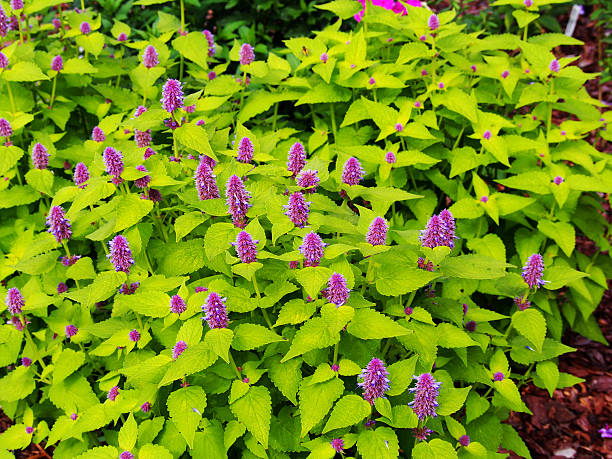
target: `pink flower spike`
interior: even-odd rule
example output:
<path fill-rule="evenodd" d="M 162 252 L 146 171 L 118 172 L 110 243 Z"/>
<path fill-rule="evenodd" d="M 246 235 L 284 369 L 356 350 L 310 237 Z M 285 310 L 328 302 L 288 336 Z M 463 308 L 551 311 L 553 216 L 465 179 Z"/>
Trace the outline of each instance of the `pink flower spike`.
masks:
<path fill-rule="evenodd" d="M 254 48 L 248 43 L 244 43 L 241 47 L 239 53 L 239 59 L 241 65 L 247 65 L 251 63 L 255 60 Z"/>
<path fill-rule="evenodd" d="M 556 73 L 558 73 L 560 70 L 560 65 L 557 59 L 554 59 L 550 62 L 549 67 L 550 71 Z"/>
<path fill-rule="evenodd" d="M 501 75 L 502 78 L 504 79 L 508 78 L 508 77 L 510 74 L 509 70 L 504 70 Z"/>
<path fill-rule="evenodd" d="M 492 135 L 491 131 L 490 130 L 486 130 L 483 135 L 483 138 L 486 140 L 490 140 L 490 139 Z"/>
<path fill-rule="evenodd" d="M 436 14 L 433 14 L 429 17 L 428 22 L 428 27 L 433 31 L 439 28 L 439 20 Z"/>

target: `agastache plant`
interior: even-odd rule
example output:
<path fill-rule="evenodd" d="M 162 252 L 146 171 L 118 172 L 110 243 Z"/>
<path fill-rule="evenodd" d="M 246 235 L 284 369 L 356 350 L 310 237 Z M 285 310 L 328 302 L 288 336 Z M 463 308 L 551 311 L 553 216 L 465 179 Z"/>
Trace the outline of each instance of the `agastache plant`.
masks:
<path fill-rule="evenodd" d="M 310 232 L 305 235 L 299 248 L 304 258 L 304 266 L 309 267 L 319 266 L 318 265 L 324 254 L 324 248 L 327 244 L 324 243 L 319 235 L 314 232 Z"/>
<path fill-rule="evenodd" d="M 204 318 L 211 329 L 227 328 L 228 322 L 228 316 L 225 304 L 226 299 L 221 297 L 215 292 L 210 292 L 208 296 L 205 304 L 202 308 L 206 314 Z"/>
<path fill-rule="evenodd" d="M 436 381 L 430 373 L 424 373 L 419 376 L 414 376 L 417 382 L 415 387 L 408 390 L 414 392 L 414 400 L 408 404 L 412 407 L 414 412 L 420 420 L 422 420 L 428 417 L 437 417 L 436 409 L 439 405 L 437 400 L 439 393 L 440 382 Z"/>
<path fill-rule="evenodd" d="M 131 251 L 127 239 L 121 235 L 116 235 L 109 243 L 110 252 L 107 256 L 113 266 L 115 271 L 129 273 L 130 269 L 130 266 L 134 264 Z"/>
<path fill-rule="evenodd" d="M 306 164 L 306 153 L 303 145 L 299 142 L 294 143 L 288 153 L 287 169 L 292 173 L 292 177 L 296 177 L 302 170 Z"/>
<path fill-rule="evenodd" d="M 309 208 L 311 203 L 305 200 L 304 195 L 298 191 L 290 195 L 288 204 L 283 207 L 286 209 L 285 216 L 286 214 L 294 225 L 301 228 L 308 225 Z"/>
<path fill-rule="evenodd" d="M 48 227 L 48 232 L 53 235 L 58 243 L 60 243 L 71 238 L 72 233 L 70 221 L 65 216 L 64 209 L 60 206 L 53 206 L 50 210 L 46 222 Z"/>
<path fill-rule="evenodd" d="M 254 241 L 249 233 L 245 231 L 240 231 L 237 236 L 235 242 L 231 244 L 234 245 L 236 249 L 236 252 L 242 263 L 251 263 L 257 261 L 257 250 L 256 243 L 259 241 Z"/>
<path fill-rule="evenodd" d="M 528 285 L 530 289 L 534 289 L 536 290 L 540 287 L 544 285 L 547 281 L 543 280 L 542 278 L 544 270 L 544 264 L 543 257 L 539 254 L 535 253 L 530 256 L 527 261 L 523 269 L 522 276 L 526 284 Z"/>
<path fill-rule="evenodd" d="M 236 227 L 243 228 L 246 226 L 246 213 L 251 206 L 250 201 L 251 195 L 245 188 L 242 180 L 237 175 L 232 175 L 229 179 L 226 185 L 226 202 L 234 224 Z"/>
<path fill-rule="evenodd" d="M 216 183 L 216 177 L 212 170 L 211 163 L 210 161 L 214 162 L 213 160 L 207 161 L 208 156 L 202 156 L 198 165 L 194 176 L 194 180 L 199 199 L 202 200 L 214 199 L 220 197 L 218 187 Z"/>
<path fill-rule="evenodd" d="M 357 385 L 363 389 L 363 398 L 372 405 L 373 405 L 376 399 L 384 396 L 385 392 L 389 389 L 389 381 L 388 376 L 389 374 L 382 360 L 373 357 L 367 366 L 358 377 L 361 381 Z"/>

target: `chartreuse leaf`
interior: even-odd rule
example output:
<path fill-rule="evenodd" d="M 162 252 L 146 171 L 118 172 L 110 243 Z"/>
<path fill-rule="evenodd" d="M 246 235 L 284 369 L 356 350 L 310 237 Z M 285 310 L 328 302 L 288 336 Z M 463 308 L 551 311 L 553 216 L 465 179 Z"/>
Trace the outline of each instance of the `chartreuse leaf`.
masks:
<path fill-rule="evenodd" d="M 542 313 L 535 309 L 530 308 L 523 311 L 516 311 L 512 316 L 512 326 L 522 335 L 532 342 L 538 352 L 542 352 L 542 348 L 546 334 L 546 321 Z"/>
<path fill-rule="evenodd" d="M 202 413 L 206 407 L 207 403 L 206 395 L 203 389 L 198 386 L 187 386 L 171 393 L 168 398 L 167 403 L 168 411 L 172 420 L 190 447 L 193 448 L 193 444 L 195 432 L 199 423 L 202 418 Z"/>
<path fill-rule="evenodd" d="M 573 251 L 575 246 L 575 229 L 571 224 L 564 222 L 552 222 L 549 220 L 540 220 L 538 223 L 538 230 L 557 243 L 564 253 L 569 257 Z"/>
<path fill-rule="evenodd" d="M 184 146 L 192 149 L 201 154 L 206 155 L 217 161 L 218 159 L 210 145 L 208 136 L 205 130 L 200 127 L 192 123 L 186 123 L 174 131 L 174 136 L 179 143 Z"/>
<path fill-rule="evenodd" d="M 498 394 L 502 396 L 506 406 L 513 410 L 531 414 L 531 411 L 527 407 L 522 400 L 516 384 L 510 379 L 506 378 L 500 381 L 493 381 L 494 388 Z"/>
<path fill-rule="evenodd" d="M 35 389 L 34 374 L 32 370 L 24 366 L 20 366 L 0 379 L 0 399 L 6 402 L 14 402 L 23 399 Z"/>
<path fill-rule="evenodd" d="M 389 374 L 389 390 L 387 391 L 387 395 L 392 396 L 400 395 L 413 383 L 416 364 L 417 362 L 418 356 L 414 355 L 409 359 L 405 360 L 401 360 L 392 364 L 387 367 Z"/>
<path fill-rule="evenodd" d="M 347 327 L 347 332 L 356 337 L 362 339 L 379 339 L 405 335 L 411 332 L 383 314 L 371 309 L 363 309 L 357 309 L 352 320 Z"/>
<path fill-rule="evenodd" d="M 316 425 L 321 421 L 331 408 L 335 400 L 339 398 L 344 390 L 344 383 L 340 379 L 334 378 L 324 382 L 309 385 L 309 377 L 300 384 L 299 397 L 299 409 L 301 421 L 301 437 L 303 437 Z"/>
<path fill-rule="evenodd" d="M 458 456 L 453 446 L 449 443 L 440 439 L 434 439 L 428 442 L 418 442 L 412 452 L 412 457 L 415 459 L 456 459 Z"/>
<path fill-rule="evenodd" d="M 272 331 L 260 325 L 247 323 L 245 323 L 237 326 L 234 332 L 234 338 L 232 343 L 232 347 L 237 350 L 250 350 L 274 342 L 284 341 L 282 340 L 284 339 Z"/>
<path fill-rule="evenodd" d="M 221 328 L 217 329 L 212 329 L 208 331 L 204 337 L 204 342 L 211 350 L 225 361 L 229 363 L 229 349 L 234 337 L 233 331 L 225 328 Z"/>
<path fill-rule="evenodd" d="M 161 445 L 147 444 L 139 449 L 138 456 L 139 459 L 172 459 L 173 457 L 172 453 L 165 447 Z"/>
<path fill-rule="evenodd" d="M 536 373 L 539 378 L 542 382 L 552 398 L 554 391 L 557 387 L 559 382 L 560 374 L 557 366 L 554 362 L 550 361 L 546 361 L 542 362 L 539 362 L 536 367 Z"/>
<path fill-rule="evenodd" d="M 136 444 L 138 433 L 138 427 L 136 422 L 132 413 L 130 413 L 126 421 L 123 425 L 119 431 L 118 437 L 119 447 L 123 450 L 132 450 Z"/>
<path fill-rule="evenodd" d="M 350 426 L 356 424 L 370 414 L 372 409 L 369 403 L 363 399 L 363 397 L 355 395 L 346 395 L 337 402 L 323 430 L 324 434 L 332 430 Z"/>
<path fill-rule="evenodd" d="M 297 405 L 297 401 L 296 397 L 299 386 L 302 379 L 301 368 L 302 362 L 302 358 L 295 358 L 283 363 L 280 362 L 280 357 L 276 356 L 271 358 L 267 361 L 268 375 L 273 384 L 279 389 L 281 393 L 295 405 Z"/>
<path fill-rule="evenodd" d="M 446 275 L 452 277 L 474 279 L 495 279 L 505 276 L 507 263 L 487 256 L 471 254 L 445 258 L 440 265 L 441 271 Z"/>
<path fill-rule="evenodd" d="M 56 384 L 62 381 L 76 371 L 85 361 L 85 354 L 82 352 L 78 352 L 67 348 L 62 351 L 58 358 L 54 363 L 53 379 L 53 383 Z"/>
<path fill-rule="evenodd" d="M 397 437 L 394 431 L 387 427 L 379 427 L 376 429 L 371 429 L 363 430 L 359 435 L 357 442 L 357 449 L 364 459 L 391 459 L 399 457 L 399 445 Z"/>
<path fill-rule="evenodd" d="M 313 299 L 317 297 L 322 287 L 329 279 L 332 273 L 330 269 L 318 266 L 319 267 L 307 267 L 297 272 L 296 277 L 298 281 L 304 288 L 309 296 Z"/>
<path fill-rule="evenodd" d="M 261 386 L 250 386 L 240 381 L 234 381 L 232 385 L 232 396 L 233 400 L 230 404 L 230 408 L 239 421 L 244 424 L 257 440 L 260 443 L 267 449 L 269 435 L 271 415 L 271 399 L 268 388 Z M 234 392 L 243 393 L 239 397 L 233 398 Z"/>

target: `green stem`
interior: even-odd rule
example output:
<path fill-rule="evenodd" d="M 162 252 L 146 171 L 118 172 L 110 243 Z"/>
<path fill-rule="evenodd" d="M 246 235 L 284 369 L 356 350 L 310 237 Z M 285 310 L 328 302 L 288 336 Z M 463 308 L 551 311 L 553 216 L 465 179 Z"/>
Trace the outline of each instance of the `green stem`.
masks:
<path fill-rule="evenodd" d="M 66 241 L 64 240 L 62 240 L 62 244 L 65 250 L 66 254 L 69 259 L 71 258 L 71 255 Z M 77 288 L 80 289 L 80 286 L 77 279 L 74 279 Z"/>
<path fill-rule="evenodd" d="M 7 93 L 8 93 L 11 106 L 12 114 L 15 114 L 16 110 L 15 108 L 15 104 L 12 92 L 9 81 L 7 80 L 5 80 L 6 85 L 7 89 Z"/>
<path fill-rule="evenodd" d="M 19 11 L 16 15 L 18 19 L 18 28 L 20 39 L 21 44 L 25 43 L 24 42 L 23 35 L 23 28 L 21 22 L 20 12 Z"/>
<path fill-rule="evenodd" d="M 81 10 L 84 11 L 85 11 L 84 0 L 81 0 Z"/>
<path fill-rule="evenodd" d="M 26 338 L 26 340 L 30 345 L 33 349 L 35 353 L 35 358 L 41 365 L 43 369 L 47 367 L 46 366 L 41 356 L 37 346 L 35 344 L 32 337 L 29 332 L 26 325 L 26 319 L 24 314 L 20 314 L 20 317 L 23 323 L 24 327 L 24 334 Z"/>
<path fill-rule="evenodd" d="M 369 275 L 371 270 L 372 262 L 372 256 L 369 257 L 368 266 L 366 272 L 365 279 L 364 283 L 362 285 L 361 294 L 363 295 L 369 283 Z"/>
<path fill-rule="evenodd" d="M 334 105 L 332 102 L 330 105 L 330 114 L 332 126 L 332 130 L 334 137 L 334 143 L 338 142 L 337 141 L 337 136 L 336 123 L 335 116 Z"/>
<path fill-rule="evenodd" d="M 338 360 L 339 342 L 339 341 L 335 344 L 334 348 L 333 359 L 333 365 L 336 365 Z"/>
<path fill-rule="evenodd" d="M 144 332 L 143 324 L 140 316 L 136 311 L 135 313 L 141 332 Z"/>
<path fill-rule="evenodd" d="M 181 32 L 184 32 L 185 28 L 185 21 L 184 4 L 184 0 L 180 0 L 180 6 L 181 24 Z"/>
<path fill-rule="evenodd" d="M 228 351 L 228 355 L 230 363 L 232 366 L 237 376 L 237 379 L 241 380 L 243 379 L 241 374 L 237 367 L 232 355 L 231 351 Z"/>
<path fill-rule="evenodd" d="M 416 290 L 415 290 L 413 291 L 412 291 L 409 297 L 406 305 L 405 308 L 410 307 L 414 299 L 416 294 Z"/>
<path fill-rule="evenodd" d="M 277 119 L 278 109 L 278 102 L 277 102 L 274 107 L 273 120 L 272 131 L 274 132 L 276 128 Z"/>
<path fill-rule="evenodd" d="M 57 74 L 56 74 L 53 79 L 52 90 L 51 96 L 49 104 L 49 108 L 52 108 L 55 96 L 56 90 Z"/>
<path fill-rule="evenodd" d="M 272 324 L 265 308 L 261 308 L 263 316 L 267 324 L 269 329 L 272 330 L 274 328 Z M 261 295 L 259 289 L 256 278 L 256 274 L 254 273 L 252 277 L 252 279 L 255 290 L 256 295 L 258 299 L 261 299 Z"/>
<path fill-rule="evenodd" d="M 549 107 L 547 121 L 547 141 L 549 136 L 551 126 L 552 116 L 552 110 L 553 104 L 550 100 L 548 103 Z M 551 86 L 549 94 L 549 96 L 552 96 L 554 91 L 554 80 L 555 79 L 551 78 Z"/>
<path fill-rule="evenodd" d="M 392 338 L 388 338 L 382 351 L 381 358 L 382 356 L 383 360 L 390 347 L 392 342 Z"/>

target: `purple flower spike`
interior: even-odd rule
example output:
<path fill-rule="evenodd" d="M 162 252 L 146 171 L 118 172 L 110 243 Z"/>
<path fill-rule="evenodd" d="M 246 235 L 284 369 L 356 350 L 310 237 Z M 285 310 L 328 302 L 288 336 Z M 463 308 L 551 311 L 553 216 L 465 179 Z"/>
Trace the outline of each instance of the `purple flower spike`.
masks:
<path fill-rule="evenodd" d="M 242 231 L 237 234 L 236 242 L 232 244 L 235 246 L 237 254 L 240 259 L 242 263 L 248 263 L 257 262 L 257 248 L 255 243 L 259 241 L 254 241 L 249 233 L 245 231 Z"/>
<path fill-rule="evenodd" d="M 342 175 L 342 182 L 350 186 L 358 185 L 361 180 L 365 175 L 365 170 L 361 166 L 360 162 L 354 157 L 350 157 L 344 165 Z"/>
<path fill-rule="evenodd" d="M 530 288 L 536 289 L 548 282 L 543 280 L 542 281 L 542 277 L 544 269 L 544 263 L 543 258 L 540 254 L 534 253 L 528 259 L 526 264 L 523 268 L 522 276 L 525 281 Z"/>
<path fill-rule="evenodd" d="M 145 413 L 148 413 L 150 411 L 151 407 L 151 403 L 147 401 L 141 407 L 141 411 Z"/>
<path fill-rule="evenodd" d="M 221 298 L 216 292 L 210 292 L 207 298 L 206 303 L 202 308 L 206 314 L 204 319 L 205 319 L 211 329 L 227 328 L 228 322 L 228 316 L 225 304 L 225 298 Z"/>
<path fill-rule="evenodd" d="M 556 73 L 558 73 L 560 70 L 560 65 L 557 59 L 554 59 L 550 62 L 549 67 L 550 71 Z"/>
<path fill-rule="evenodd" d="M 120 176 L 124 169 L 123 156 L 121 152 L 116 150 L 112 147 L 106 147 L 103 153 L 103 161 L 105 165 L 106 172 L 113 177 L 112 182 L 116 185 L 121 184 L 123 180 Z"/>
<path fill-rule="evenodd" d="M 11 7 L 13 11 L 21 10 L 25 7 L 24 6 L 23 0 L 11 0 Z"/>
<path fill-rule="evenodd" d="M 452 249 L 454 247 L 455 231 L 455 222 L 451 212 L 445 209 L 438 215 L 432 216 L 426 226 L 425 230 L 421 231 L 420 239 L 423 247 L 427 247 L 434 248 L 440 246 L 447 246 Z"/>
<path fill-rule="evenodd" d="M 605 426 L 597 431 L 601 434 L 601 438 L 612 438 L 612 428 L 610 428 L 608 424 L 605 424 Z"/>
<path fill-rule="evenodd" d="M 532 6 L 533 4 L 533 0 L 524 0 L 524 5 L 528 8 Z"/>
<path fill-rule="evenodd" d="M 152 156 L 156 154 L 157 154 L 152 148 L 148 147 L 145 151 L 143 155 L 143 160 L 146 160 Z"/>
<path fill-rule="evenodd" d="M 468 435 L 464 435 L 459 438 L 459 442 L 461 446 L 466 447 L 470 444 L 470 439 Z"/>
<path fill-rule="evenodd" d="M 1 52 L 0 53 L 0 68 L 4 69 L 8 67 L 9 63 L 9 61 L 5 54 Z M 1 27 L 0 29 L 0 33 L 1 31 Z M 5 36 L 3 35 L 2 35 L 0 34 L 1 36 Z"/>
<path fill-rule="evenodd" d="M 387 222 L 381 217 L 376 217 L 372 222 L 369 227 L 368 232 L 366 236 L 366 242 L 374 246 L 385 245 L 387 236 L 388 226 Z"/>
<path fill-rule="evenodd" d="M 150 184 L 151 178 L 148 174 L 144 176 L 135 180 L 134 184 L 139 188 L 143 189 L 148 187 L 149 182 Z M 142 172 L 148 172 L 145 166 L 143 165 L 139 165 L 135 167 L 137 168 L 136 169 Z"/>
<path fill-rule="evenodd" d="M 285 213 L 296 227 L 302 228 L 308 224 L 309 208 L 311 203 L 306 201 L 303 194 L 299 192 L 296 192 L 290 195 L 288 205 L 282 207 L 286 209 Z"/>
<path fill-rule="evenodd" d="M 403 125 L 401 123 L 397 123 L 395 126 L 395 129 L 398 133 L 403 131 Z"/>
<path fill-rule="evenodd" d="M 504 380 L 504 374 L 501 372 L 496 372 L 493 377 L 493 380 L 496 381 L 500 381 Z"/>
<path fill-rule="evenodd" d="M 473 332 L 475 331 L 477 327 L 477 323 L 474 321 L 467 321 L 469 322 L 465 323 L 465 329 L 469 332 Z"/>
<path fill-rule="evenodd" d="M 159 63 L 158 53 L 154 46 L 150 45 L 146 47 L 142 57 L 143 66 L 147 68 L 152 68 L 158 65 Z"/>
<path fill-rule="evenodd" d="M 319 263 L 324 254 L 324 248 L 327 244 L 323 243 L 322 238 L 314 232 L 310 232 L 304 236 L 302 244 L 299 249 L 305 259 L 304 264 L 305 267 L 313 267 L 318 266 Z"/>
<path fill-rule="evenodd" d="M 126 283 L 122 284 L 120 288 L 118 293 L 124 295 L 131 295 L 135 293 L 138 288 L 140 284 L 140 282 L 135 282 L 130 284 Z"/>
<path fill-rule="evenodd" d="M 302 170 L 306 164 L 306 154 L 305 150 L 303 146 L 299 141 L 293 144 L 288 153 L 288 158 L 287 167 L 290 172 L 292 172 L 292 177 L 296 177 Z"/>
<path fill-rule="evenodd" d="M 17 287 L 13 287 L 8 289 L 7 295 L 5 301 L 6 304 L 9 311 L 12 315 L 18 315 L 22 313 L 22 309 L 25 305 L 25 301 L 21 293 Z"/>
<path fill-rule="evenodd" d="M 8 17 L 2 6 L 0 4 L 0 37 L 5 37 L 7 34 L 9 30 L 9 22 Z M 8 59 L 7 61 L 7 66 L 8 64 Z M 5 58 L 7 57 L 3 55 Z"/>
<path fill-rule="evenodd" d="M 471 65 L 470 69 L 471 69 L 474 74 L 477 70 L 477 66 L 475 65 Z"/>
<path fill-rule="evenodd" d="M 254 49 L 250 44 L 246 43 L 244 43 L 241 47 L 239 53 L 240 64 L 243 65 L 247 65 L 253 62 L 255 58 Z"/>
<path fill-rule="evenodd" d="M 171 297 L 170 302 L 170 311 L 171 313 L 180 314 L 184 312 L 187 308 L 185 301 L 179 295 L 175 295 Z"/>
<path fill-rule="evenodd" d="M 60 294 L 66 293 L 68 291 L 68 287 L 66 283 L 62 282 L 60 282 L 57 286 L 57 293 Z"/>
<path fill-rule="evenodd" d="M 0 118 L 0 136 L 5 137 L 10 137 L 13 133 L 12 127 L 9 122 L 9 121 L 3 118 Z"/>
<path fill-rule="evenodd" d="M 162 106 L 168 113 L 172 114 L 176 110 L 183 107 L 183 91 L 181 82 L 175 79 L 168 79 L 164 85 L 162 91 L 162 98 L 161 100 Z"/>
<path fill-rule="evenodd" d="M 531 306 L 531 302 L 528 300 L 523 297 L 525 296 L 521 296 L 519 297 L 515 297 L 513 301 L 520 311 L 527 309 Z"/>
<path fill-rule="evenodd" d="M 369 82 L 370 85 L 374 85 L 376 82 L 374 78 L 372 77 L 370 77 Z"/>
<path fill-rule="evenodd" d="M 80 188 L 84 189 L 87 185 L 86 183 L 90 178 L 88 170 L 84 163 L 80 162 L 75 167 L 73 178 L 75 184 Z"/>
<path fill-rule="evenodd" d="M 81 33 L 86 35 L 90 33 L 91 31 L 91 27 L 89 23 L 87 22 L 82 22 L 80 25 L 80 29 Z"/>
<path fill-rule="evenodd" d="M 385 392 L 389 389 L 389 384 L 388 373 L 384 365 L 383 361 L 377 358 L 373 358 L 358 377 L 362 381 L 357 384 L 364 390 L 363 398 L 372 405 L 377 398 L 383 397 Z"/>
<path fill-rule="evenodd" d="M 105 141 L 106 137 L 105 134 L 101 128 L 97 126 L 95 126 L 92 131 L 91 137 L 93 141 L 100 143 Z"/>
<path fill-rule="evenodd" d="M 26 367 L 28 367 L 32 364 L 32 360 L 31 359 L 27 357 L 23 357 L 22 360 L 22 365 Z"/>
<path fill-rule="evenodd" d="M 559 185 L 564 182 L 564 181 L 563 177 L 559 176 L 556 176 L 554 179 L 554 183 L 557 185 Z"/>
<path fill-rule="evenodd" d="M 70 415 L 70 419 L 74 421 L 78 418 L 78 417 L 77 413 L 73 413 Z"/>
<path fill-rule="evenodd" d="M 501 75 L 503 79 L 509 78 L 508 77 L 510 74 L 509 70 L 504 70 Z"/>
<path fill-rule="evenodd" d="M 486 140 L 490 140 L 490 139 L 492 135 L 491 131 L 490 130 L 486 130 L 483 135 L 483 138 Z"/>
<path fill-rule="evenodd" d="M 321 54 L 320 59 L 323 64 L 327 63 L 328 59 L 328 54 L 325 52 Z"/>
<path fill-rule="evenodd" d="M 35 169 L 46 169 L 48 166 L 49 155 L 46 148 L 42 144 L 36 143 L 33 148 L 32 153 L 32 159 Z"/>
<path fill-rule="evenodd" d="M 114 386 L 108 391 L 107 395 L 107 399 L 111 401 L 115 401 L 117 396 L 118 396 L 119 390 L 118 386 Z"/>
<path fill-rule="evenodd" d="M 53 206 L 50 211 L 46 220 L 46 223 L 49 227 L 48 232 L 54 235 L 55 239 L 59 243 L 70 238 L 72 234 L 70 221 L 66 219 L 64 209 L 60 206 Z"/>
<path fill-rule="evenodd" d="M 151 134 L 151 129 L 143 131 L 136 129 L 134 129 L 134 138 L 138 147 L 141 148 L 145 148 L 149 146 L 151 142 L 152 139 Z"/>
<path fill-rule="evenodd" d="M 74 336 L 78 333 L 78 329 L 75 325 L 71 324 L 65 327 L 65 333 L 67 338 L 70 338 Z"/>
<path fill-rule="evenodd" d="M 413 428 L 415 438 L 420 441 L 426 441 L 427 439 L 433 432 L 432 430 L 426 427 L 422 426 L 423 427 L 418 427 L 414 429 Z"/>
<path fill-rule="evenodd" d="M 214 71 L 210 71 L 207 76 L 208 76 L 209 81 L 210 80 L 214 80 L 217 76 L 216 72 Z"/>
<path fill-rule="evenodd" d="M 439 20 L 436 14 L 433 14 L 429 17 L 428 22 L 428 27 L 433 31 L 439 28 Z"/>
<path fill-rule="evenodd" d="M 482 196 L 480 199 L 481 202 L 486 203 L 488 202 L 488 196 Z"/>
<path fill-rule="evenodd" d="M 134 455 L 130 452 L 128 451 L 124 451 L 120 454 L 119 459 L 134 459 Z"/>
<path fill-rule="evenodd" d="M 141 105 L 142 106 L 138 106 L 134 113 L 133 118 L 136 118 L 140 116 L 145 112 L 147 111 L 147 108 Z"/>
<path fill-rule="evenodd" d="M 28 426 L 25 428 L 25 432 L 30 435 L 34 432 L 34 428 L 30 426 Z"/>
<path fill-rule="evenodd" d="M 210 162 L 206 161 L 206 156 L 200 157 L 200 162 L 195 172 L 194 179 L 199 198 L 201 200 L 206 200 L 220 197 L 214 174 L 210 166 Z"/>
<path fill-rule="evenodd" d="M 52 60 L 51 65 L 51 69 L 57 72 L 60 72 L 63 68 L 63 61 L 62 56 L 58 55 L 56 55 Z"/>
<path fill-rule="evenodd" d="M 333 273 L 328 282 L 328 286 L 326 290 L 326 297 L 329 302 L 334 304 L 338 307 L 344 305 L 348 299 L 350 294 L 350 290 L 347 286 L 347 282 L 343 275 L 337 273 Z"/>
<path fill-rule="evenodd" d="M 135 342 L 139 341 L 139 340 L 141 336 L 139 332 L 135 329 L 133 330 L 131 330 L 128 335 L 130 341 Z"/>
<path fill-rule="evenodd" d="M 299 187 L 307 189 L 305 191 L 309 193 L 315 193 L 320 180 L 318 176 L 318 171 L 308 169 L 310 170 L 303 170 L 297 175 L 296 179 L 296 183 Z"/>
<path fill-rule="evenodd" d="M 208 43 L 208 57 L 211 57 L 215 55 L 216 51 L 216 46 L 214 40 L 214 35 L 208 30 L 206 29 L 201 32 L 205 35 L 205 36 Z"/>
<path fill-rule="evenodd" d="M 118 36 L 116 41 L 123 42 L 127 41 L 128 37 L 126 33 L 125 32 L 121 32 Z"/>
<path fill-rule="evenodd" d="M 339 453 L 343 453 L 344 449 L 344 441 L 339 438 L 335 438 L 330 442 L 332 447 L 335 451 Z"/>
<path fill-rule="evenodd" d="M 129 273 L 130 267 L 134 262 L 128 241 L 123 235 L 118 235 L 109 242 L 110 252 L 107 256 L 110 260 L 116 272 L 123 271 L 121 272 Z"/>
<path fill-rule="evenodd" d="M 178 359 L 179 356 L 187 349 L 187 345 L 185 341 L 178 341 L 173 348 L 172 355 L 174 360 Z"/>
<path fill-rule="evenodd" d="M 250 193 L 246 191 L 242 180 L 237 175 L 232 175 L 229 179 L 226 186 L 226 201 L 229 208 L 229 212 L 232 216 L 233 223 L 236 227 L 243 228 L 246 226 L 246 214 L 251 205 L 249 201 L 251 197 Z"/>
<path fill-rule="evenodd" d="M 237 155 L 237 161 L 244 163 L 251 163 L 253 158 L 254 150 L 253 145 L 251 141 L 248 137 L 243 137 L 239 143 Z"/>
<path fill-rule="evenodd" d="M 436 381 L 430 373 L 426 373 L 414 377 L 417 381 L 416 387 L 408 390 L 415 392 L 415 397 L 414 401 L 410 402 L 408 406 L 412 406 L 414 412 L 420 420 L 422 420 L 429 416 L 437 417 L 436 408 L 438 405 L 437 399 L 441 383 Z"/>
<path fill-rule="evenodd" d="M 392 151 L 388 151 L 385 156 L 385 160 L 388 164 L 392 164 L 396 163 L 397 159 L 395 153 L 392 152 Z"/>

